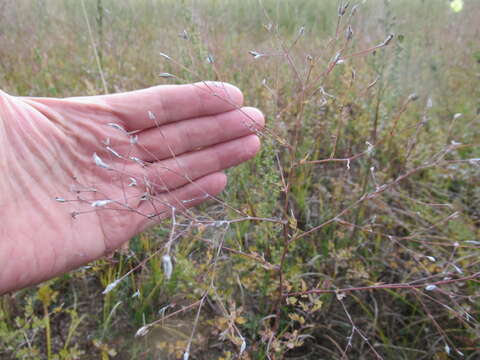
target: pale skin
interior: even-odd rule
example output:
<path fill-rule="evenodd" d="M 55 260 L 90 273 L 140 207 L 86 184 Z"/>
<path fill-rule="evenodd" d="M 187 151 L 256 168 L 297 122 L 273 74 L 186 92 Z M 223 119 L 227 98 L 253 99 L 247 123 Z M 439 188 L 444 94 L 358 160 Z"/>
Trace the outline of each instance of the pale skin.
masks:
<path fill-rule="evenodd" d="M 108 254 L 120 247 L 135 235 L 171 215 L 174 208 L 178 214 L 220 193 L 227 184 L 223 170 L 252 158 L 260 148 L 259 138 L 253 133 L 264 125 L 264 117 L 258 109 L 243 107 L 243 94 L 235 87 L 228 84 L 199 83 L 187 85 L 159 86 L 133 92 L 109 95 L 61 99 L 13 97 L 0 91 L 0 294 L 32 285 L 69 271 Z M 114 200 L 106 206 L 92 206 L 93 202 L 107 199 Z M 108 169 L 95 163 L 94 152 L 108 165 Z M 149 193 L 155 200 L 141 201 L 141 194 Z M 108 146 L 123 158 L 119 158 L 107 150 Z M 59 202 L 56 198 L 75 201 Z"/>

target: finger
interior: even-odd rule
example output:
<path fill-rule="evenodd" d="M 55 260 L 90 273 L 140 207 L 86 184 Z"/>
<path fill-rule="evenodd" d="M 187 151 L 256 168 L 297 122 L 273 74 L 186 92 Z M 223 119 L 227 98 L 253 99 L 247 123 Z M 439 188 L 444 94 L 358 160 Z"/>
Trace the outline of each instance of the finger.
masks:
<path fill-rule="evenodd" d="M 157 193 L 177 188 L 197 179 L 212 173 L 218 172 L 241 163 L 251 158 L 257 153 L 260 148 L 260 142 L 258 137 L 254 135 L 247 136 L 224 143 L 218 144 L 207 148 L 155 163 L 147 167 L 143 168 L 143 173 L 136 175 L 140 178 L 146 178 L 153 189 L 154 193 Z"/>
<path fill-rule="evenodd" d="M 100 96 L 99 99 L 105 103 L 129 131 L 136 130 L 141 130 L 165 124 L 196 117 L 212 115 L 232 110 L 239 107 L 243 104 L 243 95 L 237 87 L 226 83 L 212 82 L 202 82 L 188 85 L 165 85 L 124 93 Z"/>
<path fill-rule="evenodd" d="M 139 209 L 139 213 L 144 213 L 151 216 L 146 216 L 134 215 L 138 223 L 138 232 L 140 232 L 169 216 L 180 213 L 191 207 L 198 205 L 211 197 L 219 194 L 225 188 L 227 181 L 226 175 L 222 173 L 213 173 L 196 180 L 195 183 L 190 183 L 173 191 L 158 196 L 150 202 L 145 202 L 140 205 Z"/>
<path fill-rule="evenodd" d="M 248 107 L 220 114 L 182 121 L 146 130 L 138 134 L 138 143 L 132 155 L 146 161 L 158 161 L 192 151 L 196 149 L 202 148 L 231 140 L 251 134 L 263 128 L 265 122 L 263 114 L 257 109 Z M 125 148 L 120 150 L 125 153 L 129 150 Z"/>

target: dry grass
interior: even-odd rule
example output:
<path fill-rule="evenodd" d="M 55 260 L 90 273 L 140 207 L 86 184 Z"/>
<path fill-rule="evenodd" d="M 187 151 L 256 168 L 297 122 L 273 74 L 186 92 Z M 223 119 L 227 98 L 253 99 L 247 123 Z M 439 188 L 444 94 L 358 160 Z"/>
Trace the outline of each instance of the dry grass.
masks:
<path fill-rule="evenodd" d="M 230 185 L 220 201 L 213 201 L 187 216 L 180 216 L 132 240 L 129 250 L 37 287 L 2 297 L 0 306 L 0 357 L 10 359 L 49 359 L 125 359 L 182 358 L 188 349 L 191 359 L 413 359 L 474 358 L 480 355 L 479 313 L 480 197 L 479 187 L 480 97 L 479 89 L 480 55 L 478 20 L 480 5 L 466 0 L 464 12 L 454 14 L 446 2 L 376 1 L 361 5 L 351 17 L 352 5 L 339 17 L 337 1 L 290 0 L 278 1 L 84 1 L 92 32 L 88 32 L 80 1 L 32 1 L 0 2 L 0 88 L 15 95 L 68 96 L 130 90 L 157 84 L 211 79 L 232 82 L 244 90 L 247 104 L 261 108 L 267 116 L 262 153 L 252 162 L 230 171 Z M 173 261 L 173 273 L 167 280 L 165 273 L 166 244 Z M 175 74 L 174 78 L 160 77 L 161 73 Z M 120 279 L 107 293 L 103 289 Z M 388 45 L 383 42 L 395 33 Z"/>

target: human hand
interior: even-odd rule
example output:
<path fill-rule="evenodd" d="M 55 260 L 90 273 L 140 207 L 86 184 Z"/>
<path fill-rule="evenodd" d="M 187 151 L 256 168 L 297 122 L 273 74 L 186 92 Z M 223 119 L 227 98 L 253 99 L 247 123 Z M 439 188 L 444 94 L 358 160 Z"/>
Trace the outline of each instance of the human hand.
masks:
<path fill-rule="evenodd" d="M 240 91 L 231 85 L 220 83 L 199 83 L 189 85 L 160 86 L 132 92 L 110 95 L 62 99 L 12 97 L 0 91 L 0 294 L 45 280 L 85 264 L 106 254 L 119 247 L 137 233 L 171 215 L 173 211 L 181 212 L 221 192 L 227 183 L 222 170 L 250 159 L 260 148 L 259 138 L 252 133 L 264 126 L 264 117 L 258 109 L 242 107 L 243 97 Z"/>

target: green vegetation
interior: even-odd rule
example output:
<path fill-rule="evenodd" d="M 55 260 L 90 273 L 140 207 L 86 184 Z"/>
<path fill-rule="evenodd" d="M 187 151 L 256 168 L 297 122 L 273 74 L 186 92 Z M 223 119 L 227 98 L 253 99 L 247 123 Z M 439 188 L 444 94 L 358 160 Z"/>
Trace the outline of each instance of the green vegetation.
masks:
<path fill-rule="evenodd" d="M 207 1 L 85 0 L 90 32 L 79 0 L 0 1 L 0 88 L 14 95 L 63 97 L 125 91 L 165 83 L 181 83 L 209 79 L 233 82 L 245 92 L 246 104 L 262 108 L 267 119 L 262 152 L 255 160 L 229 171 L 230 182 L 220 202 L 212 202 L 194 211 L 195 217 L 212 222 L 202 224 L 179 216 L 172 251 L 174 268 L 170 280 L 163 275 L 162 256 L 172 228 L 170 220 L 130 241 L 129 249 L 38 286 L 0 297 L 0 359 L 182 359 L 192 336 L 189 359 L 439 359 L 480 357 L 480 186 L 480 48 L 478 26 L 480 3 L 466 0 L 463 11 L 454 13 L 448 1 L 380 0 L 365 2 L 352 13 L 352 5 L 339 17 L 338 1 L 298 0 L 211 0 Z M 138 329 L 155 321 L 144 336 L 134 337 Z M 107 286 L 125 276 L 109 293 L 101 294 Z M 176 79 L 159 77 L 162 72 L 174 74 Z M 382 44 L 391 33 L 396 35 L 388 44 Z"/>

